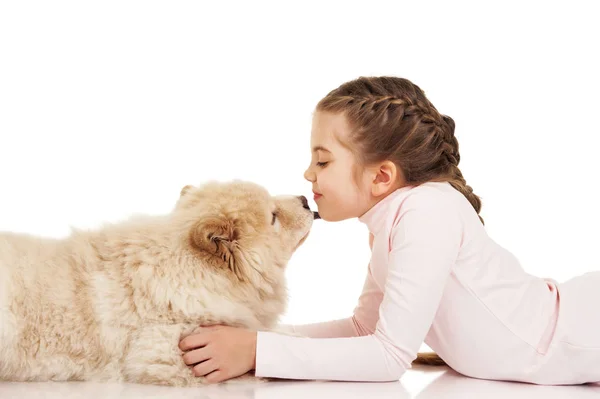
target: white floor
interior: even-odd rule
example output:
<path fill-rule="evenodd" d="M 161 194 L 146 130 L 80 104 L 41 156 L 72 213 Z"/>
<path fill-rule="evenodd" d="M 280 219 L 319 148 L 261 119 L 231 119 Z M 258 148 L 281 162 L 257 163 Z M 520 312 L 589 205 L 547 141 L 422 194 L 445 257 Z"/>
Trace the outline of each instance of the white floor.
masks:
<path fill-rule="evenodd" d="M 305 398 L 312 399 L 340 397 L 346 399 L 362 398 L 429 399 L 481 398 L 492 399 L 565 399 L 600 398 L 600 386 L 582 386 L 554 387 L 515 383 L 486 381 L 463 377 L 445 368 L 422 370 L 410 370 L 402 378 L 400 382 L 388 383 L 358 383 L 295 381 L 277 381 L 258 384 L 249 384 L 215 385 L 202 388 L 172 388 L 127 384 L 69 383 L 0 383 L 0 399 L 38 398 L 57 399 L 84 398 L 88 399 L 105 398 L 161 398 L 242 399 L 286 399 Z"/>

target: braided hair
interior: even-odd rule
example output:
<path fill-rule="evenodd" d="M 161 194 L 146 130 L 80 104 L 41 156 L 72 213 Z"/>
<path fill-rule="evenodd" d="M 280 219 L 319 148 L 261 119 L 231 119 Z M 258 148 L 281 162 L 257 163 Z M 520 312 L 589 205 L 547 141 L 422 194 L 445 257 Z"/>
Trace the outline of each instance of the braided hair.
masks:
<path fill-rule="evenodd" d="M 417 185 L 430 181 L 446 181 L 465 196 L 479 215 L 482 205 L 480 199 L 467 184 L 458 166 L 460 161 L 459 145 L 454 133 L 455 123 L 451 117 L 440 114 L 418 86 L 404 78 L 384 76 L 380 77 L 362 77 L 345 83 L 328 93 L 317 105 L 316 110 L 344 114 L 351 128 L 350 142 L 345 145 L 352 150 L 361 165 L 370 165 L 386 160 L 394 162 L 403 172 L 407 184 Z M 480 220 L 484 223 L 483 218 L 479 216 Z"/>

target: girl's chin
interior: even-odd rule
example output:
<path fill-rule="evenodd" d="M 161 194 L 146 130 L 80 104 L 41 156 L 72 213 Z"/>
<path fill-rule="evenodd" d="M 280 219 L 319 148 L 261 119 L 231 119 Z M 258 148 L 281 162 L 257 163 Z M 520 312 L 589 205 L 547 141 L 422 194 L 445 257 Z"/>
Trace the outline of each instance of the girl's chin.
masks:
<path fill-rule="evenodd" d="M 342 215 L 333 214 L 326 211 L 321 208 L 319 208 L 318 212 L 321 219 L 328 222 L 333 222 L 342 221 L 348 219 L 349 219 L 349 217 L 345 217 Z"/>
<path fill-rule="evenodd" d="M 328 213 L 321 208 L 319 208 L 318 207 L 317 212 L 319 216 L 319 219 L 326 221 L 332 221 L 328 218 L 327 214 Z"/>

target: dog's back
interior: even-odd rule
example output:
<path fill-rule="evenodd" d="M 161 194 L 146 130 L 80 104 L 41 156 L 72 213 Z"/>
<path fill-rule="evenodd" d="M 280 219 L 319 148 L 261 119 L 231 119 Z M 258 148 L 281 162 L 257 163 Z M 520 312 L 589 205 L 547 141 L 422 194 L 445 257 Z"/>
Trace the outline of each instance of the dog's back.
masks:
<path fill-rule="evenodd" d="M 187 279 L 173 269 L 182 266 L 196 274 L 199 266 L 195 258 L 181 258 L 173 241 L 179 238 L 179 233 L 172 229 L 166 218 L 138 218 L 88 232 L 75 231 L 68 237 L 60 240 L 43 238 L 22 234 L 0 233 L 0 380 L 26 381 L 69 380 L 121 380 L 123 361 L 132 337 L 146 324 L 157 326 L 197 320 L 200 313 L 213 314 L 202 306 L 189 305 L 184 310 L 190 314 L 187 318 L 181 314 L 183 303 L 179 298 L 185 299 L 194 294 L 189 288 L 199 284 L 197 294 L 209 299 L 209 305 L 218 306 L 219 291 L 207 291 L 195 279 Z M 168 269 L 170 278 L 160 275 Z M 250 309 L 246 318 L 254 319 Z"/>

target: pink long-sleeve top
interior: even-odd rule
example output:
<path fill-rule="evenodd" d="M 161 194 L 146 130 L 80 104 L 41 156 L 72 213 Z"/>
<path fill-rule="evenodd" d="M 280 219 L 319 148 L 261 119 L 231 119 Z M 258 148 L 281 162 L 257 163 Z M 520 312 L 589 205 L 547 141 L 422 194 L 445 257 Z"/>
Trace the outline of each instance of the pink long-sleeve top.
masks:
<path fill-rule="evenodd" d="M 512 254 L 493 241 L 487 234 L 474 209 L 464 196 L 447 183 L 431 182 L 415 187 L 403 187 L 383 199 L 360 218 L 370 231 L 372 254 L 363 290 L 352 317 L 328 322 L 288 327 L 305 337 L 300 337 L 262 331 L 257 335 L 256 375 L 267 377 L 356 381 L 397 381 L 410 366 L 423 342 L 433 349 L 455 370 L 473 377 L 552 384 L 600 381 L 600 366 L 591 374 L 564 361 L 564 356 L 571 356 L 573 343 L 585 349 L 586 360 L 600 362 L 600 338 L 593 338 L 594 342 L 583 342 L 558 323 L 559 304 L 558 285 L 554 280 L 536 277 L 526 273 Z M 576 295 L 571 295 L 573 303 L 571 313 L 576 313 Z M 596 317 L 596 328 L 600 328 L 600 318 Z"/>

